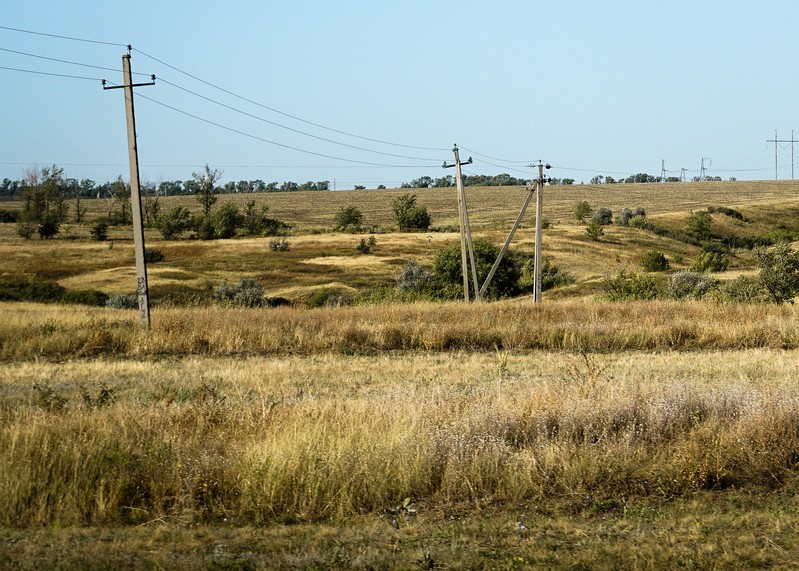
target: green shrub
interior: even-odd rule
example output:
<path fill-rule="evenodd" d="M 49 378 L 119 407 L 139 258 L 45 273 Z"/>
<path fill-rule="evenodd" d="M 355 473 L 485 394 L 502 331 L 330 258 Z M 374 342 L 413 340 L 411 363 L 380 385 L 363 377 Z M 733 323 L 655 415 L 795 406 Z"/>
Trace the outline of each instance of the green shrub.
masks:
<path fill-rule="evenodd" d="M 649 221 L 645 215 L 635 215 L 628 221 L 628 226 L 639 229 L 646 230 L 650 229 L 651 225 Z"/>
<path fill-rule="evenodd" d="M 449 247 L 439 251 L 435 257 L 433 265 L 433 272 L 436 282 L 443 297 L 463 297 L 462 257 L 460 243 L 455 243 Z M 518 284 L 520 273 L 520 268 L 514 257 L 508 252 L 503 258 L 486 292 L 486 298 L 496 298 L 516 295 L 519 291 Z M 490 241 L 484 238 L 477 238 L 473 243 L 475 262 L 479 286 L 483 283 L 495 261 L 499 251 Z M 471 263 L 469 260 L 467 269 L 470 285 L 472 282 Z"/>
<path fill-rule="evenodd" d="M 96 241 L 103 241 L 107 240 L 108 234 L 108 228 L 109 226 L 107 222 L 103 220 L 96 220 L 92 225 L 90 232 L 92 237 Z"/>
<path fill-rule="evenodd" d="M 770 248 L 761 248 L 756 251 L 756 258 L 760 270 L 758 281 L 772 302 L 779 304 L 786 302 L 793 303 L 793 299 L 799 292 L 799 252 L 793 250 L 788 243 L 782 243 Z"/>
<path fill-rule="evenodd" d="M 648 300 L 656 299 L 660 294 L 656 281 L 651 276 L 623 270 L 619 270 L 615 276 L 603 278 L 602 287 L 608 300 L 613 301 Z"/>
<path fill-rule="evenodd" d="M 362 231 L 363 214 L 357 207 L 353 206 L 340 207 L 335 217 L 335 225 L 334 230 L 350 233 L 357 233 Z"/>
<path fill-rule="evenodd" d="M 604 229 L 600 223 L 592 219 L 587 225 L 586 229 L 586 233 L 592 241 L 599 241 L 600 237 L 604 235 Z"/>
<path fill-rule="evenodd" d="M 22 278 L 13 278 L 0 281 L 0 301 L 28 301 L 42 303 L 56 303 L 60 301 L 67 290 L 62 286 L 56 282 L 48 280 L 44 280 L 33 277 L 28 279 Z"/>
<path fill-rule="evenodd" d="M 0 223 L 16 223 L 18 220 L 18 211 L 4 209 L 0 207 Z"/>
<path fill-rule="evenodd" d="M 711 239 L 711 234 L 712 216 L 706 211 L 701 211 L 691 214 L 687 222 L 685 232 L 690 236 L 699 241 L 705 241 Z"/>
<path fill-rule="evenodd" d="M 366 254 L 370 253 L 371 249 L 371 246 L 367 243 L 365 238 L 362 238 L 359 243 L 355 250 L 362 254 Z"/>
<path fill-rule="evenodd" d="M 700 254 L 691 266 L 691 270 L 698 272 L 723 272 L 727 270 L 729 265 L 729 255 L 726 253 L 718 251 L 705 251 Z"/>
<path fill-rule="evenodd" d="M 764 290 L 759 281 L 750 279 L 745 276 L 739 276 L 731 281 L 720 284 L 714 292 L 716 299 L 721 303 L 754 304 L 767 302 Z"/>
<path fill-rule="evenodd" d="M 154 248 L 145 248 L 144 257 L 147 264 L 163 262 L 165 258 L 164 254 L 158 249 Z"/>
<path fill-rule="evenodd" d="M 190 228 L 192 219 L 191 214 L 188 209 L 183 206 L 178 205 L 166 212 L 160 214 L 156 220 L 156 226 L 161 232 L 165 240 L 177 239 Z"/>
<path fill-rule="evenodd" d="M 61 298 L 61 303 L 70 304 L 75 304 L 93 306 L 105 306 L 109 298 L 107 294 L 101 291 L 93 289 L 86 289 L 84 290 L 69 290 L 65 292 Z"/>
<path fill-rule="evenodd" d="M 60 232 L 60 222 L 58 216 L 53 211 L 44 216 L 38 227 L 37 231 L 41 239 L 52 239 Z"/>
<path fill-rule="evenodd" d="M 334 293 L 325 288 L 323 288 L 314 291 L 308 299 L 307 303 L 309 308 L 318 308 L 327 306 L 332 299 L 335 299 Z"/>
<path fill-rule="evenodd" d="M 589 217 L 592 213 L 592 209 L 590 205 L 587 201 L 581 201 L 576 204 L 573 210 L 573 214 L 575 219 L 580 222 L 584 222 L 585 218 Z"/>
<path fill-rule="evenodd" d="M 211 216 L 211 223 L 213 228 L 213 232 L 216 238 L 223 239 L 233 238 L 236 234 L 237 228 L 243 224 L 244 220 L 241 214 L 236 206 L 232 204 L 222 204 Z"/>
<path fill-rule="evenodd" d="M 699 299 L 706 296 L 717 287 L 719 283 L 716 279 L 711 277 L 704 273 L 700 273 L 687 270 L 682 270 L 673 274 L 670 278 L 668 284 L 668 292 L 670 296 L 676 299 L 690 298 Z"/>
<path fill-rule="evenodd" d="M 562 270 L 552 262 L 551 258 L 545 256 L 541 263 L 541 290 L 545 291 L 574 283 L 576 279 L 570 274 Z M 528 259 L 522 264 L 521 273 L 518 284 L 522 290 L 529 290 L 534 287 L 535 276 L 534 259 Z"/>
<path fill-rule="evenodd" d="M 427 208 L 416 204 L 416 196 L 412 194 L 405 194 L 392 201 L 392 206 L 400 231 L 426 230 L 429 228 L 431 220 Z"/>
<path fill-rule="evenodd" d="M 647 272 L 656 272 L 668 270 L 670 266 L 669 262 L 663 253 L 657 250 L 650 250 L 645 253 L 641 263 L 642 269 Z"/>

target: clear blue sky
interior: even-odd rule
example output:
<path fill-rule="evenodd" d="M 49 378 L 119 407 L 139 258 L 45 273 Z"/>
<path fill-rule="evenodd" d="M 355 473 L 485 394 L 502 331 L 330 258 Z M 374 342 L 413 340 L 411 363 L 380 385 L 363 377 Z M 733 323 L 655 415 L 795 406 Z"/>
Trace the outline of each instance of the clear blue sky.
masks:
<path fill-rule="evenodd" d="M 799 25 L 799 4 L 792 1 L 502 1 L 326 1 L 292 0 L 211 2 L 202 0 L 117 2 L 5 0 L 0 26 L 121 45 L 80 42 L 0 28 L 0 66 L 121 82 L 121 71 L 96 69 L 13 53 L 18 52 L 119 70 L 126 45 L 131 43 L 133 71 L 158 75 L 156 86 L 138 88 L 135 98 L 143 181 L 187 179 L 205 163 L 224 172 L 223 181 L 245 179 L 276 181 L 336 180 L 337 188 L 393 186 L 423 175 L 443 177 L 442 161 L 452 161 L 451 144 L 458 143 L 476 161 L 465 170 L 472 174 L 508 173 L 524 178 L 533 176 L 524 165 L 541 158 L 555 166 L 550 175 L 588 182 L 594 174 L 660 173 L 662 159 L 675 177 L 683 167 L 696 176 L 702 158 L 713 159 L 707 174 L 744 179 L 774 179 L 774 131 L 787 140 L 798 126 L 795 28 Z M 128 175 L 123 92 L 102 90 L 99 82 L 0 69 L 0 178 L 18 179 L 29 166 L 63 165 L 67 176 L 104 181 Z M 791 178 L 791 147 L 779 146 L 779 179 Z M 264 140 L 315 153 L 310 154 L 272 144 Z"/>

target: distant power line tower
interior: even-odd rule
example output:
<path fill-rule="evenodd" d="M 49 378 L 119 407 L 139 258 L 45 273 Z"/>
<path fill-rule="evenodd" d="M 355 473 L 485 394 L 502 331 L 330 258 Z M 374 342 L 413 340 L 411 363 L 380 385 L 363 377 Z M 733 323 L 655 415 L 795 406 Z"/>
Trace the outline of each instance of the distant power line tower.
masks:
<path fill-rule="evenodd" d="M 660 178 L 660 182 L 664 182 L 666 179 L 666 173 L 665 164 L 665 160 L 662 160 L 662 165 Z"/>
<path fill-rule="evenodd" d="M 794 143 L 796 142 L 794 138 L 794 130 L 792 130 L 791 140 L 780 140 L 778 137 L 777 130 L 775 130 L 775 138 L 771 140 L 767 140 L 766 142 L 773 142 L 775 149 L 775 180 L 779 179 L 778 178 L 778 143 L 791 143 L 791 180 L 794 180 L 794 163 L 795 159 L 794 150 Z"/>
<path fill-rule="evenodd" d="M 708 161 L 708 167 L 712 165 L 712 159 L 708 158 L 702 158 L 701 161 L 700 173 L 699 177 L 699 181 L 705 181 L 706 179 L 706 170 L 705 161 Z"/>

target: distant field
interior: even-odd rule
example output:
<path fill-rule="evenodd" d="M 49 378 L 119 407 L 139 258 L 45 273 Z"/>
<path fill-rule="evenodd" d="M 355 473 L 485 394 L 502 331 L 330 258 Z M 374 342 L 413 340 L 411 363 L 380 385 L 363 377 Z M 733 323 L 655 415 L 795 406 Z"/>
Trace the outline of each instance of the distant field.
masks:
<path fill-rule="evenodd" d="M 392 283 L 407 261 L 429 264 L 439 249 L 458 240 L 455 190 L 439 189 L 279 193 L 220 196 L 220 202 L 233 202 L 242 205 L 249 199 L 268 206 L 270 215 L 291 224 L 289 252 L 269 252 L 266 238 L 210 241 L 164 241 L 156 229 L 146 230 L 147 245 L 161 249 L 167 260 L 150 266 L 152 295 L 155 300 L 181 292 L 201 292 L 226 280 L 235 281 L 247 275 L 260 280 L 269 295 L 301 300 L 316 289 L 325 288 L 352 294 Z M 543 253 L 578 280 L 575 286 L 546 294 L 556 297 L 582 295 L 593 290 L 598 279 L 621 268 L 636 269 L 645 251 L 655 248 L 668 254 L 674 270 L 690 265 L 699 248 L 648 232 L 610 226 L 601 242 L 591 242 L 571 214 L 576 203 L 585 199 L 592 207 L 607 206 L 617 213 L 620 208 L 645 208 L 651 220 L 665 227 L 681 228 L 693 210 L 719 206 L 738 209 L 748 217 L 745 223 L 714 214 L 714 226 L 726 232 L 743 235 L 758 235 L 772 231 L 780 224 L 794 225 L 799 216 L 799 181 L 586 185 L 546 187 L 543 210 L 551 225 L 544 233 Z M 18 239 L 15 224 L 0 224 L 0 273 L 7 276 L 39 275 L 71 288 L 95 288 L 111 293 L 128 293 L 134 281 L 131 227 L 111 227 L 107 243 L 90 242 L 88 226 L 66 223 L 58 239 L 51 241 Z M 489 237 L 497 246 L 503 242 L 527 195 L 524 188 L 468 187 L 467 196 L 475 235 Z M 419 203 L 431 211 L 433 228 L 427 233 L 397 233 L 390 202 L 405 192 L 415 192 Z M 358 255 L 355 249 L 363 235 L 331 233 L 337 210 L 352 204 L 363 210 L 365 226 L 377 228 L 377 245 L 369 255 Z M 531 255 L 534 247 L 532 207 L 510 247 L 519 254 Z M 742 250 L 733 261 L 728 277 L 753 270 L 751 254 Z M 195 211 L 201 207 L 193 197 L 162 197 L 163 210 L 180 203 Z M 88 219 L 108 213 L 108 204 L 103 199 L 85 201 L 90 206 Z"/>

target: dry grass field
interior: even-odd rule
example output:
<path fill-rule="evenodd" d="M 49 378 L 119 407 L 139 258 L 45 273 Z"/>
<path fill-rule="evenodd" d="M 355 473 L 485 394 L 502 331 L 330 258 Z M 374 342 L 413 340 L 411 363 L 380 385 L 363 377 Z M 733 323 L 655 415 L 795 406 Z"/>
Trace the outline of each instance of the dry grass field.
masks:
<path fill-rule="evenodd" d="M 483 304 L 429 303 L 243 309 L 170 303 L 167 293 L 207 290 L 226 280 L 255 277 L 270 295 L 298 301 L 322 286 L 355 293 L 390 284 L 408 259 L 428 264 L 440 247 L 458 239 L 452 232 L 395 233 L 389 200 L 403 191 L 371 191 L 257 196 L 274 216 L 292 224 L 289 252 L 269 252 L 266 238 L 166 241 L 148 230 L 148 244 L 161 250 L 166 260 L 152 265 L 153 323 L 149 332 L 136 324 L 136 311 L 54 304 L 0 302 L 0 569 L 527 569 L 791 569 L 799 562 L 799 310 L 793 305 L 728 305 L 709 300 L 610 303 L 596 296 L 600 279 L 620 268 L 637 269 L 645 250 L 662 249 L 677 268 L 688 266 L 700 248 L 644 230 L 611 226 L 599 242 L 591 242 L 570 214 L 578 200 L 614 209 L 643 207 L 659 227 L 681 228 L 692 211 L 712 206 L 736 208 L 746 221 L 713 214 L 716 231 L 751 237 L 797 226 L 799 183 L 740 183 L 548 187 L 544 253 L 577 278 L 576 284 L 547 292 L 538 308 L 527 297 Z M 74 225 L 60 239 L 22 241 L 10 225 L 0 225 L 0 272 L 5 277 L 40 276 L 74 289 L 92 287 L 110 293 L 128 293 L 134 280 L 132 246 L 124 228 L 112 228 L 111 242 L 91 242 L 86 227 Z M 501 243 L 523 200 L 524 189 L 468 189 L 477 234 Z M 364 210 L 365 223 L 379 228 L 373 253 L 361 256 L 354 249 L 362 236 L 330 232 L 337 209 L 350 203 Z M 455 222 L 454 189 L 415 191 L 438 227 Z M 754 273 L 753 254 L 736 250 L 731 275 Z M 533 246 L 529 219 L 513 248 L 528 254 Z"/>

